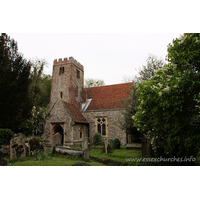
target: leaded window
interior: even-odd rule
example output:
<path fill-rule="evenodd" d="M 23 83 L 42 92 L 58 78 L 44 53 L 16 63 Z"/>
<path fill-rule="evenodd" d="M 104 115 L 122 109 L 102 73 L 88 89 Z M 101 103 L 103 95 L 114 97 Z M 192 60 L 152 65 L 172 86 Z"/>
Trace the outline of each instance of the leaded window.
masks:
<path fill-rule="evenodd" d="M 104 117 L 100 118 L 96 118 L 96 131 L 98 131 L 102 136 L 106 136 L 107 134 L 107 119 Z"/>

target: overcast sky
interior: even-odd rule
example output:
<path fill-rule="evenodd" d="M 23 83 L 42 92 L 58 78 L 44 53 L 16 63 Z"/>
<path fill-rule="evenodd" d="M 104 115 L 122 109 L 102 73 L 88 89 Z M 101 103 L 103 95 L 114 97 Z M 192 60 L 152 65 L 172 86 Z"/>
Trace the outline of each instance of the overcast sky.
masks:
<path fill-rule="evenodd" d="M 183 33 L 128 33 L 130 34 L 121 33 L 59 33 L 8 33 L 14 40 L 18 42 L 19 51 L 23 53 L 25 58 L 30 59 L 38 58 L 41 59 L 45 59 L 48 63 L 48 67 L 44 69 L 44 73 L 48 74 L 52 74 L 52 70 L 53 60 L 66 57 L 73 57 L 84 66 L 85 78 L 95 78 L 104 80 L 106 85 L 121 83 L 124 76 L 128 77 L 133 76 L 138 72 L 135 70 L 146 64 L 146 60 L 149 54 L 153 54 L 164 60 L 167 53 L 167 46 L 174 39 Z"/>

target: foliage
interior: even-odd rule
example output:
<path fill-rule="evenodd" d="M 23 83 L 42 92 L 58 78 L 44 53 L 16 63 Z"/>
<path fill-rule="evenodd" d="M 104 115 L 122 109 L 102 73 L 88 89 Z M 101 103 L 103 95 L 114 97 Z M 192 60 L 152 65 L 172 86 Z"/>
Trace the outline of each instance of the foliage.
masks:
<path fill-rule="evenodd" d="M 52 76 L 43 74 L 43 70 L 45 66 L 46 68 L 47 63 L 44 59 L 40 59 L 36 58 L 35 60 L 31 60 L 31 65 L 32 67 L 30 77 L 31 81 L 30 90 L 33 96 L 33 105 L 37 108 L 45 107 L 46 108 L 49 103 L 50 99 L 51 85 Z"/>
<path fill-rule="evenodd" d="M 31 63 L 24 59 L 22 54 L 18 52 L 18 47 L 17 43 L 6 34 L 2 33 L 0 36 L 0 95 L 0 108 L 1 112 L 0 119 L 0 128 L 9 128 L 16 132 L 19 130 L 19 127 L 25 119 L 29 118 L 33 104 L 32 103 L 32 97 L 29 88 L 31 82 L 30 78 Z"/>
<path fill-rule="evenodd" d="M 200 34 L 185 34 L 179 38 L 173 40 L 173 44 L 169 44 L 168 49 L 168 61 L 171 62 L 162 68 L 156 71 L 154 76 L 149 80 L 144 81 L 138 84 L 138 88 L 139 106 L 137 107 L 137 111 L 133 118 L 134 120 L 134 126 L 142 133 L 146 133 L 150 140 L 155 156 L 163 156 L 171 157 L 175 156 L 180 157 L 189 156 L 195 156 L 197 152 L 197 147 L 199 144 L 200 138 L 199 134 L 200 130 L 198 125 L 199 123 L 200 107 L 199 109 L 200 99 L 199 89 L 200 87 L 200 76 L 199 72 L 200 64 Z"/>
<path fill-rule="evenodd" d="M 143 65 L 142 69 L 139 70 L 138 75 L 133 78 L 132 77 L 133 83 L 131 87 L 131 92 L 127 93 L 129 94 L 129 97 L 126 99 L 122 101 L 125 109 L 122 111 L 123 117 L 124 115 L 124 120 L 119 122 L 122 129 L 125 130 L 127 135 L 131 135 L 132 139 L 132 142 L 140 142 L 141 134 L 134 126 L 133 128 L 133 121 L 131 117 L 136 113 L 136 109 L 135 109 L 139 104 L 138 99 L 138 95 L 137 97 L 136 92 L 138 89 L 137 83 L 144 81 L 142 80 L 150 80 L 153 75 L 155 74 L 155 70 L 157 70 L 161 68 L 164 64 L 164 61 L 161 59 L 159 59 L 155 56 L 150 54 L 147 60 L 145 61 L 147 62 L 146 65 Z"/>
<path fill-rule="evenodd" d="M 90 164 L 84 161 L 76 160 L 78 161 L 76 161 L 71 165 L 74 166 L 92 166 Z"/>
<path fill-rule="evenodd" d="M 104 145 L 104 140 L 102 136 L 99 132 L 96 132 L 93 137 L 93 145 L 97 146 L 98 145 L 102 145 L 100 146 Z"/>
<path fill-rule="evenodd" d="M 96 79 L 88 78 L 84 80 L 85 82 L 84 87 L 87 88 L 91 87 L 104 86 L 105 84 L 104 80 Z"/>
<path fill-rule="evenodd" d="M 120 140 L 117 138 L 115 138 L 112 143 L 113 149 L 120 149 Z"/>
<path fill-rule="evenodd" d="M 14 134 L 11 130 L 12 129 L 0 129 L 0 148 L 2 144 L 3 145 L 9 145 L 10 144 L 10 140 L 13 138 Z"/>
<path fill-rule="evenodd" d="M 50 153 L 44 152 L 45 151 L 41 149 L 37 149 L 34 153 L 33 156 L 34 154 L 34 160 L 37 161 L 41 161 L 47 159 L 52 159 L 52 157 L 48 154 Z"/>

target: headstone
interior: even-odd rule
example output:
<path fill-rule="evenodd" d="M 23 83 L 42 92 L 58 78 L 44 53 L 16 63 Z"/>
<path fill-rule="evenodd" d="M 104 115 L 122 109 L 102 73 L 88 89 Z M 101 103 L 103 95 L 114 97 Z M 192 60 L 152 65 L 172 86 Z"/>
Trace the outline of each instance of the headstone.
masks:
<path fill-rule="evenodd" d="M 39 139 L 37 139 L 34 137 L 32 137 L 28 142 L 29 146 L 28 144 L 29 154 L 31 156 L 35 150 L 40 149 L 40 144 Z"/>
<path fill-rule="evenodd" d="M 128 134 L 128 143 L 131 143 L 132 139 L 131 141 L 131 136 L 132 135 Z"/>
<path fill-rule="evenodd" d="M 107 155 L 108 153 L 108 146 L 109 142 L 108 144 L 108 138 L 105 138 L 105 150 Z"/>
<path fill-rule="evenodd" d="M 26 157 L 26 153 L 25 140 L 23 136 L 24 135 L 20 135 L 14 138 L 15 139 L 10 140 L 10 160 L 11 160 L 21 157 Z"/>
<path fill-rule="evenodd" d="M 55 145 L 61 145 L 62 141 L 62 136 L 59 132 L 57 133 L 53 136 L 53 140 L 55 141 Z"/>
<path fill-rule="evenodd" d="M 109 143 L 111 150 L 112 148 L 112 144 L 113 140 L 112 139 L 108 139 L 108 145 Z"/>
<path fill-rule="evenodd" d="M 56 133 L 56 134 L 52 136 L 51 147 L 51 152 L 53 155 L 54 151 L 55 146 L 60 145 L 61 145 L 62 141 L 62 135 L 60 133 Z"/>
<path fill-rule="evenodd" d="M 0 153 L 0 166 L 7 166 L 7 161 L 5 160 L 4 159 L 1 151 Z"/>
<path fill-rule="evenodd" d="M 90 149 L 88 148 L 86 149 L 84 149 L 83 152 L 83 158 L 85 159 L 89 159 L 90 157 Z"/>
<path fill-rule="evenodd" d="M 87 149 L 88 147 L 88 137 L 85 137 L 83 140 L 82 147 L 83 149 Z"/>

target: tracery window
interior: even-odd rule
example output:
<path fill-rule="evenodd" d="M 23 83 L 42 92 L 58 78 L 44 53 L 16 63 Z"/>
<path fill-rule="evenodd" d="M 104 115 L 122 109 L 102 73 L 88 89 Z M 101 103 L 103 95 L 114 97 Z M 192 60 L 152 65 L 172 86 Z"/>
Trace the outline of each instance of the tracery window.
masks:
<path fill-rule="evenodd" d="M 107 134 L 107 118 L 103 117 L 101 118 L 96 118 L 96 131 L 98 131 L 102 136 L 106 136 Z"/>

